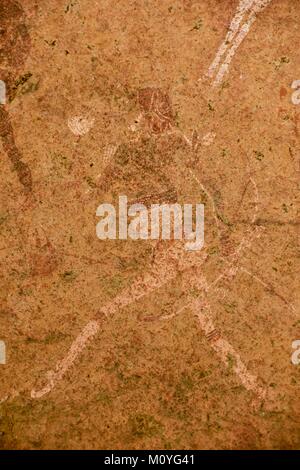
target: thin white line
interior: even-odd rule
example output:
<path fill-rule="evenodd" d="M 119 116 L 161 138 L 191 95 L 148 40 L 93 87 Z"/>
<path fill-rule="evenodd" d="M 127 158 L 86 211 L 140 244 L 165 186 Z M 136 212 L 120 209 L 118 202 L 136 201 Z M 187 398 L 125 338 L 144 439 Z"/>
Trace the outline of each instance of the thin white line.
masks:
<path fill-rule="evenodd" d="M 152 270 L 145 273 L 140 276 L 133 282 L 129 288 L 119 294 L 109 303 L 104 306 L 100 310 L 106 317 L 142 298 L 165 284 L 177 275 L 177 261 L 181 256 L 185 255 L 185 248 L 179 243 L 170 248 L 153 266 Z M 89 340 L 96 335 L 100 327 L 100 321 L 96 320 L 92 320 L 86 324 L 82 331 L 73 342 L 67 354 L 63 360 L 56 365 L 55 371 L 49 371 L 47 374 L 47 383 L 41 390 L 31 390 L 31 398 L 39 398 L 50 392 L 63 377 L 86 347 Z M 96 297 L 91 300 L 97 300 L 100 297 Z"/>
<path fill-rule="evenodd" d="M 257 17 L 257 14 L 263 10 L 272 0 L 242 0 L 238 7 L 237 12 L 232 21 L 229 32 L 227 34 L 225 40 L 221 45 L 214 60 L 209 69 L 208 76 L 212 78 L 215 72 L 216 72 L 216 76 L 213 82 L 213 86 L 219 86 L 225 75 L 228 71 L 232 60 L 237 50 L 249 32 Z M 241 27 L 240 26 L 242 19 L 246 13 L 249 13 L 248 19 L 244 21 Z M 220 66 L 221 58 L 229 48 L 229 50 L 223 62 Z M 216 71 L 218 66 L 219 66 L 218 71 Z"/>
<path fill-rule="evenodd" d="M 232 366 L 233 370 L 239 378 L 244 387 L 249 391 L 252 391 L 259 399 L 264 400 L 267 391 L 257 383 L 257 377 L 251 374 L 243 362 L 240 356 L 233 347 L 226 339 L 220 336 L 215 340 L 210 342 L 212 347 L 224 364 L 228 367 L 229 365 L 230 358 L 234 359 Z M 210 309 L 210 305 L 203 305 L 200 299 L 196 299 L 192 306 L 196 317 L 197 317 L 202 331 L 207 335 L 216 329 L 215 328 L 211 316 L 208 312 Z"/>
<path fill-rule="evenodd" d="M 57 364 L 55 371 L 49 371 L 47 375 L 48 377 L 48 383 L 41 389 L 37 391 L 32 389 L 31 393 L 31 398 L 40 398 L 44 395 L 50 392 L 55 386 L 58 381 L 62 379 L 64 375 L 74 362 L 79 354 L 86 346 L 88 342 L 92 337 L 96 335 L 100 327 L 100 322 L 96 321 L 89 321 L 80 334 L 74 341 L 71 346 L 66 356 L 61 362 Z"/>
<path fill-rule="evenodd" d="M 210 77 L 212 77 L 221 60 L 221 58 L 225 53 L 236 34 L 239 28 L 241 22 L 244 15 L 251 7 L 254 1 L 255 0 L 241 0 L 238 6 L 235 14 L 232 20 L 228 31 L 225 38 L 218 51 L 214 60 L 209 68 L 207 75 Z"/>

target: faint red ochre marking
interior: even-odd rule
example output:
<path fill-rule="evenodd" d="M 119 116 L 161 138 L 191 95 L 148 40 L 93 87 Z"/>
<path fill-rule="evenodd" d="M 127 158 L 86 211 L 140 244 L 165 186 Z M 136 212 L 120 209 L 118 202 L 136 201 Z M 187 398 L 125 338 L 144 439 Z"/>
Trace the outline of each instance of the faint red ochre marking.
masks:
<path fill-rule="evenodd" d="M 31 275 L 46 276 L 52 273 L 56 269 L 58 264 L 58 260 L 56 255 L 56 251 L 51 243 L 47 237 L 43 241 L 36 233 L 35 240 L 35 249 L 30 255 L 30 259 Z"/>
<path fill-rule="evenodd" d="M 147 124 L 151 132 L 156 134 L 160 134 L 167 131 L 171 129 L 174 119 L 172 110 L 171 101 L 168 95 L 158 88 L 147 87 L 138 91 L 138 102 L 141 109 L 145 118 Z"/>
<path fill-rule="evenodd" d="M 287 95 L 287 91 L 285 87 L 282 86 L 280 89 L 280 98 L 282 99 Z"/>

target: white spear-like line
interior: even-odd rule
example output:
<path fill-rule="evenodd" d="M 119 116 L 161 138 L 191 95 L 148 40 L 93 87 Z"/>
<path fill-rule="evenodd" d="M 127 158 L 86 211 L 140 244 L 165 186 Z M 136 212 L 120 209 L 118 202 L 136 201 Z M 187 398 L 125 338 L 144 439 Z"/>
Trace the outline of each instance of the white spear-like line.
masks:
<path fill-rule="evenodd" d="M 241 0 L 238 7 L 225 38 L 218 51 L 214 60 L 209 68 L 207 75 L 211 78 L 215 75 L 213 83 L 213 87 L 220 85 L 226 73 L 228 72 L 230 64 L 237 50 L 249 32 L 258 15 L 272 0 Z M 225 59 L 221 63 L 221 58 L 226 54 Z M 242 24 L 243 17 L 244 19 Z"/>

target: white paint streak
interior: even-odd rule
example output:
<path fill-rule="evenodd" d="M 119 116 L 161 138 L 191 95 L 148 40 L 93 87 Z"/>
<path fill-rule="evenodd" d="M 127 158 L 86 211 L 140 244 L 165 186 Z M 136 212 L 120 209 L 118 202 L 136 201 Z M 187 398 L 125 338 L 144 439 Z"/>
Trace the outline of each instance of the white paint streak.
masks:
<path fill-rule="evenodd" d="M 259 277 L 245 268 L 241 266 L 240 270 L 248 275 L 254 279 L 260 284 L 268 291 L 274 294 L 275 295 L 285 303 L 294 314 L 296 311 L 294 306 L 284 298 L 284 296 L 277 291 L 271 284 L 268 284 Z"/>
<path fill-rule="evenodd" d="M 103 168 L 102 172 L 97 175 L 95 179 L 95 180 L 96 185 L 102 175 L 102 173 L 107 166 L 110 162 L 114 156 L 118 148 L 118 145 L 112 144 L 110 144 L 105 147 L 103 155 Z M 94 190 L 94 188 L 89 188 L 86 192 L 85 190 L 85 194 L 87 194 Z"/>
<path fill-rule="evenodd" d="M 224 55 L 235 36 L 238 31 L 239 27 L 244 15 L 249 9 L 253 4 L 254 0 L 241 0 L 238 6 L 235 14 L 232 20 L 228 31 L 225 38 L 218 51 L 214 60 L 209 68 L 207 75 L 212 78 L 217 67 L 218 67 L 222 57 Z"/>
<path fill-rule="evenodd" d="M 217 213 L 214 200 L 212 196 L 208 190 L 207 190 L 190 168 L 190 173 L 193 178 L 198 184 L 203 192 L 207 195 L 211 203 L 211 205 L 215 222 L 218 234 L 218 238 L 220 238 L 220 234 L 219 221 L 217 215 Z"/>
<path fill-rule="evenodd" d="M 74 135 L 78 136 L 82 136 L 86 134 L 90 131 L 93 126 L 95 120 L 93 118 L 91 119 L 86 118 L 82 116 L 76 116 L 71 118 L 69 118 L 67 123 L 69 128 Z"/>
<path fill-rule="evenodd" d="M 220 67 L 218 72 L 214 81 L 214 86 L 218 86 L 222 82 L 225 75 L 228 72 L 230 64 L 238 48 L 250 30 L 251 25 L 252 25 L 255 20 L 255 17 L 251 15 L 251 18 L 244 24 L 243 25 L 240 31 L 240 32 L 234 41 L 232 46 L 227 54 L 225 59 L 221 66 Z"/>
<path fill-rule="evenodd" d="M 13 399 L 19 396 L 21 392 L 24 392 L 24 390 L 20 390 L 22 391 L 18 391 L 12 392 L 13 393 L 7 395 L 0 400 L 0 405 L 7 401 L 11 399 Z"/>
<path fill-rule="evenodd" d="M 135 120 L 134 124 L 131 124 L 129 127 L 129 129 L 133 132 L 137 132 L 139 129 L 143 118 L 143 114 L 141 111 Z"/>
<path fill-rule="evenodd" d="M 202 144 L 205 146 L 210 146 L 214 142 L 216 135 L 216 133 L 212 132 L 208 132 L 210 133 L 205 134 L 203 138 L 202 139 Z"/>
<path fill-rule="evenodd" d="M 210 343 L 212 348 L 216 353 L 225 366 L 228 367 L 232 361 L 232 369 L 238 377 L 240 381 L 247 390 L 253 392 L 259 399 L 264 400 L 267 391 L 257 383 L 257 377 L 251 374 L 247 369 L 240 356 L 229 342 L 219 334 L 216 338 L 211 340 Z M 207 337 L 214 334 L 216 329 L 212 320 L 212 315 L 208 304 L 199 299 L 196 299 L 191 306 L 199 322 L 201 329 Z"/>
<path fill-rule="evenodd" d="M 130 287 L 122 292 L 109 303 L 101 308 L 101 313 L 107 317 L 149 294 L 166 283 L 177 275 L 178 260 L 186 257 L 186 251 L 183 244 L 179 242 L 173 245 L 170 249 L 162 253 L 161 257 L 153 263 L 151 271 L 141 275 L 134 281 Z M 57 364 L 55 371 L 49 371 L 47 375 L 48 383 L 41 389 L 36 391 L 32 389 L 31 398 L 40 398 L 44 395 L 49 393 L 64 376 L 66 372 L 70 369 L 78 357 L 83 351 L 87 345 L 88 341 L 97 333 L 100 327 L 100 321 L 94 320 L 88 323 L 80 334 L 72 344 L 69 351 L 64 359 Z M 97 297 L 91 300 L 99 299 Z"/>
<path fill-rule="evenodd" d="M 214 60 L 209 68 L 207 75 L 211 78 L 215 77 L 213 82 L 213 86 L 217 86 L 221 84 L 225 75 L 228 71 L 232 60 L 237 50 L 249 32 L 258 15 L 272 0 L 241 0 L 239 4 L 226 36 L 218 51 Z M 220 60 L 225 56 L 222 63 Z"/>
<path fill-rule="evenodd" d="M 111 159 L 112 159 L 116 152 L 118 148 L 118 145 L 112 144 L 110 144 L 106 146 L 104 152 L 104 161 L 106 165 Z"/>
<path fill-rule="evenodd" d="M 7 395 L 2 399 L 0 401 L 0 405 L 7 401 L 9 399 L 9 395 Z"/>
<path fill-rule="evenodd" d="M 256 229 L 251 233 L 244 236 L 231 259 L 228 267 L 209 285 L 204 277 L 198 274 L 195 268 L 201 264 L 201 256 L 194 265 L 193 271 L 189 279 L 189 288 L 193 284 L 201 290 L 202 294 L 196 299 L 192 299 L 177 312 L 160 318 L 164 320 L 170 319 L 188 307 L 192 309 L 199 322 L 201 328 L 219 358 L 227 367 L 231 365 L 233 370 L 245 388 L 254 393 L 259 401 L 265 400 L 267 390 L 257 383 L 257 377 L 251 374 L 234 348 L 215 328 L 212 318 L 211 307 L 202 297 L 221 280 L 227 276 L 235 276 L 238 270 L 237 263 L 244 249 L 250 246 L 254 238 L 259 237 L 260 230 Z M 167 252 L 163 252 L 159 258 L 154 261 L 151 271 L 138 277 L 131 286 L 116 297 L 101 309 L 101 313 L 107 317 L 156 290 L 172 279 L 178 274 L 179 261 L 187 255 L 180 243 L 175 243 Z M 55 371 L 50 371 L 47 375 L 48 383 L 40 390 L 32 390 L 31 398 L 40 398 L 50 392 L 64 376 L 87 346 L 88 341 L 100 330 L 100 321 L 94 320 L 89 322 L 72 344 L 67 356 L 57 364 Z M 250 176 L 250 181 L 254 187 L 255 201 L 255 208 L 252 220 L 253 224 L 257 218 L 259 198 L 258 189 L 254 180 Z M 199 180 L 192 174 L 203 191 L 208 192 Z M 213 200 L 210 196 L 212 204 L 215 217 L 216 211 Z"/>
<path fill-rule="evenodd" d="M 188 280 L 189 287 L 193 286 L 197 288 L 201 291 L 201 295 L 195 300 L 191 300 L 178 311 L 169 315 L 162 316 L 160 320 L 165 320 L 170 319 L 176 316 L 188 307 L 192 309 L 199 322 L 201 328 L 211 345 L 213 349 L 227 368 L 231 364 L 233 370 L 245 388 L 255 394 L 257 400 L 261 401 L 265 399 L 267 390 L 258 384 L 258 378 L 248 371 L 240 356 L 228 340 L 221 336 L 221 333 L 216 329 L 212 319 L 212 314 L 210 304 L 206 301 L 204 297 L 210 289 L 215 287 L 220 280 L 230 276 L 231 277 L 235 276 L 239 269 L 237 265 L 243 250 L 250 247 L 253 239 L 260 235 L 260 231 L 256 228 L 252 233 L 244 236 L 232 256 L 228 267 L 209 285 L 205 278 L 195 270 Z M 248 178 L 253 185 L 255 197 L 255 208 L 252 220 L 252 224 L 256 220 L 258 212 L 259 196 L 258 189 L 256 184 L 252 177 Z M 192 172 L 191 173 L 201 188 L 207 193 L 202 184 Z M 214 203 L 212 197 L 208 194 L 215 212 Z"/>
<path fill-rule="evenodd" d="M 293 104 L 295 105 L 299 105 L 300 103 L 300 80 L 294 80 L 291 87 L 296 90 L 292 95 L 292 97 L 291 99 Z"/>
<path fill-rule="evenodd" d="M 100 327 L 100 322 L 93 320 L 88 323 L 80 334 L 72 344 L 67 354 L 63 360 L 57 364 L 55 371 L 49 371 L 47 375 L 48 383 L 41 389 L 36 391 L 34 390 L 31 391 L 31 398 L 40 398 L 44 395 L 49 393 L 55 386 L 57 382 L 61 380 L 65 374 L 75 361 L 77 357 L 86 346 L 88 342 L 92 337 L 96 335 Z"/>

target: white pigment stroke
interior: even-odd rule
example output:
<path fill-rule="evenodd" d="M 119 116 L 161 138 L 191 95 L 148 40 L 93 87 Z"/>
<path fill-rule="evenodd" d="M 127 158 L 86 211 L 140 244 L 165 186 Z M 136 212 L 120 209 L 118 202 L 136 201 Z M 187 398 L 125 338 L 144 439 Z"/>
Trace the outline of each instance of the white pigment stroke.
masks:
<path fill-rule="evenodd" d="M 78 355 L 78 352 L 85 348 L 87 343 L 92 337 L 96 335 L 100 327 L 100 322 L 93 320 L 89 321 L 80 334 L 73 342 L 66 356 L 61 362 L 57 364 L 55 371 L 48 371 L 48 383 L 41 389 L 37 391 L 32 389 L 31 394 L 31 398 L 35 399 L 40 398 L 51 391 L 55 387 L 57 382 L 61 380 L 65 374 L 73 364 Z"/>
<path fill-rule="evenodd" d="M 214 60 L 209 68 L 207 76 L 212 77 L 216 68 L 217 68 L 220 62 L 222 57 L 225 53 L 229 45 L 235 36 L 238 31 L 241 22 L 244 15 L 249 9 L 253 4 L 254 0 L 241 0 L 239 4 L 235 14 L 232 20 L 228 31 L 225 38 L 218 51 Z"/>
<path fill-rule="evenodd" d="M 163 257 L 154 263 L 151 270 L 143 274 L 136 279 L 129 288 L 119 294 L 110 302 L 102 307 L 101 311 L 107 318 L 112 315 L 117 311 L 136 301 L 165 284 L 177 275 L 177 261 L 181 253 L 185 253 L 182 249 L 180 241 L 163 255 Z M 100 328 L 100 322 L 96 320 L 92 320 L 87 324 L 79 335 L 74 341 L 64 359 L 56 365 L 55 371 L 49 371 L 47 374 L 47 384 L 41 389 L 31 391 L 31 398 L 40 398 L 50 392 L 63 378 L 66 373 L 73 365 L 77 359 L 83 352 L 91 338 L 96 335 Z M 231 263 L 233 264 L 243 248 L 248 247 L 244 237 L 238 247 Z M 251 181 L 255 189 L 256 208 L 253 221 L 256 219 L 258 199 L 257 187 L 251 177 Z M 202 279 L 201 286 L 204 291 L 208 291 L 209 287 Z M 227 350 L 234 351 L 233 347 L 226 340 L 222 339 L 222 341 L 226 341 Z M 224 271 L 215 282 L 218 282 L 225 275 Z M 211 324 L 213 330 L 212 321 L 210 318 L 206 328 Z M 239 360 L 235 362 L 239 365 Z M 198 316 L 200 314 L 198 308 Z M 234 356 L 237 357 L 237 352 Z"/>
<path fill-rule="evenodd" d="M 232 60 L 237 50 L 249 32 L 258 15 L 272 0 L 241 0 L 236 13 L 231 23 L 230 28 L 223 43 L 221 45 L 214 60 L 209 69 L 208 76 L 212 78 L 216 74 L 215 78 L 213 82 L 213 87 L 220 85 L 225 75 L 228 71 Z M 219 65 L 222 57 L 227 52 L 226 56 L 220 66 Z M 245 14 L 248 14 L 241 26 L 240 25 Z M 218 65 L 219 69 L 217 71 Z"/>
<path fill-rule="evenodd" d="M 211 346 L 223 363 L 228 367 L 230 359 L 231 357 L 233 361 L 233 365 L 232 367 L 235 373 L 238 377 L 240 381 L 247 390 L 252 392 L 261 400 L 265 399 L 266 392 L 265 388 L 258 384 L 257 377 L 251 374 L 234 348 L 227 340 L 221 336 L 211 342 Z M 200 327 L 205 334 L 207 336 L 216 330 L 212 320 L 212 316 L 210 310 L 210 306 L 202 303 L 200 299 L 196 299 L 192 306 L 195 315 L 199 321 Z"/>

